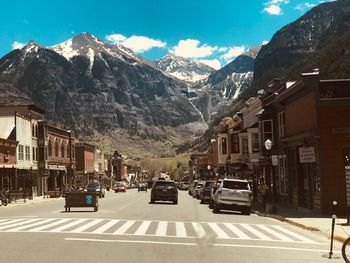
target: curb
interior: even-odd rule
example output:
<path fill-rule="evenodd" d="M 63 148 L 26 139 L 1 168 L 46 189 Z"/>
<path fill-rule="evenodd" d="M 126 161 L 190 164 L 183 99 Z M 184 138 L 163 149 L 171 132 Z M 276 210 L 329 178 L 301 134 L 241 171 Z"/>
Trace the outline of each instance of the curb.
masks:
<path fill-rule="evenodd" d="M 253 210 L 253 213 L 257 214 L 259 216 L 268 217 L 293 225 L 302 229 L 312 231 L 318 231 L 323 233 L 319 228 L 306 225 L 287 219 L 282 216 L 278 215 L 270 214 L 266 213 L 262 213 L 256 210 Z M 344 242 L 349 238 L 349 236 L 334 234 L 333 237 L 333 239 L 339 241 L 343 243 Z M 330 240 L 331 238 L 332 237 L 328 234 L 330 233 L 325 233 Z"/>
<path fill-rule="evenodd" d="M 315 227 L 310 226 L 299 223 L 285 218 L 283 216 L 271 214 L 266 213 L 262 213 L 256 210 L 253 210 L 253 212 L 259 216 L 268 217 L 281 221 L 281 222 L 285 222 L 303 229 L 305 230 L 314 231 L 320 231 L 320 229 Z"/>

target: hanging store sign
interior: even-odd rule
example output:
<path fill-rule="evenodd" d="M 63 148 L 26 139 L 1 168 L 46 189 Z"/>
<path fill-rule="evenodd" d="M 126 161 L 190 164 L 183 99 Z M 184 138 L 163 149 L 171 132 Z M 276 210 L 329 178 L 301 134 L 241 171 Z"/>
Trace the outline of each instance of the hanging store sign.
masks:
<path fill-rule="evenodd" d="M 299 155 L 300 163 L 314 163 L 316 162 L 316 158 L 315 151 L 314 147 L 300 147 L 299 150 Z"/>
<path fill-rule="evenodd" d="M 274 166 L 278 166 L 278 156 L 276 155 L 272 155 L 271 157 L 272 165 Z"/>

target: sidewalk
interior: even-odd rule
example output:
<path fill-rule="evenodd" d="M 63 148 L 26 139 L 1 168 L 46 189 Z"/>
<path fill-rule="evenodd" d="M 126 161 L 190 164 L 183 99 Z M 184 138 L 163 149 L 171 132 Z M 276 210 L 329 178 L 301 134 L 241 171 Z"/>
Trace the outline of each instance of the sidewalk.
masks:
<path fill-rule="evenodd" d="M 285 222 L 306 230 L 313 231 L 318 231 L 320 232 L 329 238 L 331 237 L 332 221 L 331 215 L 328 216 L 326 215 L 304 209 L 295 209 L 291 208 L 277 207 L 277 213 L 266 214 L 261 204 L 259 203 L 254 203 L 253 208 L 253 212 L 260 216 L 270 217 L 280 221 Z M 350 225 L 346 225 L 347 219 L 344 217 L 340 217 L 335 219 L 334 239 L 343 242 L 350 236 Z"/>
<path fill-rule="evenodd" d="M 59 200 L 63 200 L 63 198 L 62 197 L 56 198 L 45 198 L 42 196 L 37 196 L 39 197 L 34 197 L 31 199 L 19 199 L 15 201 L 13 201 L 6 206 L 1 206 L 0 208 L 0 212 L 2 208 L 7 207 L 14 207 L 18 206 L 27 205 L 37 204 L 50 201 Z"/>

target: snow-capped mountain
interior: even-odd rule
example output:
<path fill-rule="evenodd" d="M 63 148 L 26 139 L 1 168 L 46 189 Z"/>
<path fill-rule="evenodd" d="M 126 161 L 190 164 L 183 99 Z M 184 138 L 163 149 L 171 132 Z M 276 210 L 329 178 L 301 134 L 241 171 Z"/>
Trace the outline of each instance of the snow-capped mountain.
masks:
<path fill-rule="evenodd" d="M 165 56 L 159 60 L 155 61 L 156 66 L 163 71 L 181 80 L 192 83 L 203 79 L 209 76 L 209 75 L 216 70 L 203 63 L 196 61 L 188 59 L 169 53 Z"/>
<path fill-rule="evenodd" d="M 261 48 L 261 46 L 250 48 L 250 49 L 236 58 L 236 59 L 219 70 L 214 72 L 207 78 L 196 83 L 191 87 L 189 89 L 189 94 L 197 94 L 192 99 L 192 103 L 202 112 L 205 120 L 209 122 L 213 119 L 215 115 L 224 111 L 229 107 L 236 98 L 250 86 L 253 80 L 254 62 L 257 55 Z"/>
<path fill-rule="evenodd" d="M 188 89 L 186 84 L 165 74 L 151 62 L 136 55 L 129 50 L 121 46 L 116 46 L 104 43 L 91 34 L 83 33 L 65 42 L 47 49 L 32 41 L 21 49 L 15 49 L 0 59 L 0 90 L 8 88 L 11 96 L 15 94 L 34 103 L 46 111 L 45 118 L 53 124 L 65 129 L 75 130 L 78 137 L 84 139 L 97 135 L 118 146 L 121 151 L 132 156 L 135 152 L 140 153 L 140 148 L 149 153 L 166 155 L 174 153 L 176 144 L 181 138 L 185 138 L 196 132 L 200 132 L 206 127 L 199 112 L 191 103 L 183 91 Z M 0 104 L 12 102 L 12 98 L 3 99 L 0 95 Z"/>
<path fill-rule="evenodd" d="M 113 57 L 124 61 L 128 63 L 142 63 L 151 65 L 151 62 L 137 55 L 131 50 L 121 45 L 117 44 L 109 44 L 102 41 L 90 33 L 85 32 L 78 35 L 77 36 L 59 44 L 49 47 L 51 49 L 63 56 L 68 60 L 70 60 L 75 56 L 83 56 L 88 58 L 90 63 L 89 62 L 90 71 L 92 67 L 95 60 L 95 56 L 99 56 L 99 58 L 103 60 L 102 53 L 107 54 Z"/>

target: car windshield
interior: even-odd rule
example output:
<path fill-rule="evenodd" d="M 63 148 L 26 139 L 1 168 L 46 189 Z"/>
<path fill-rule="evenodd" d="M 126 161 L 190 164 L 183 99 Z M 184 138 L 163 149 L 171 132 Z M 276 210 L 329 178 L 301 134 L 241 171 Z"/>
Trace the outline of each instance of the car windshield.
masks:
<path fill-rule="evenodd" d="M 247 182 L 235 181 L 230 181 L 226 180 L 224 181 L 223 182 L 223 188 L 233 189 L 250 190 L 249 185 Z"/>

